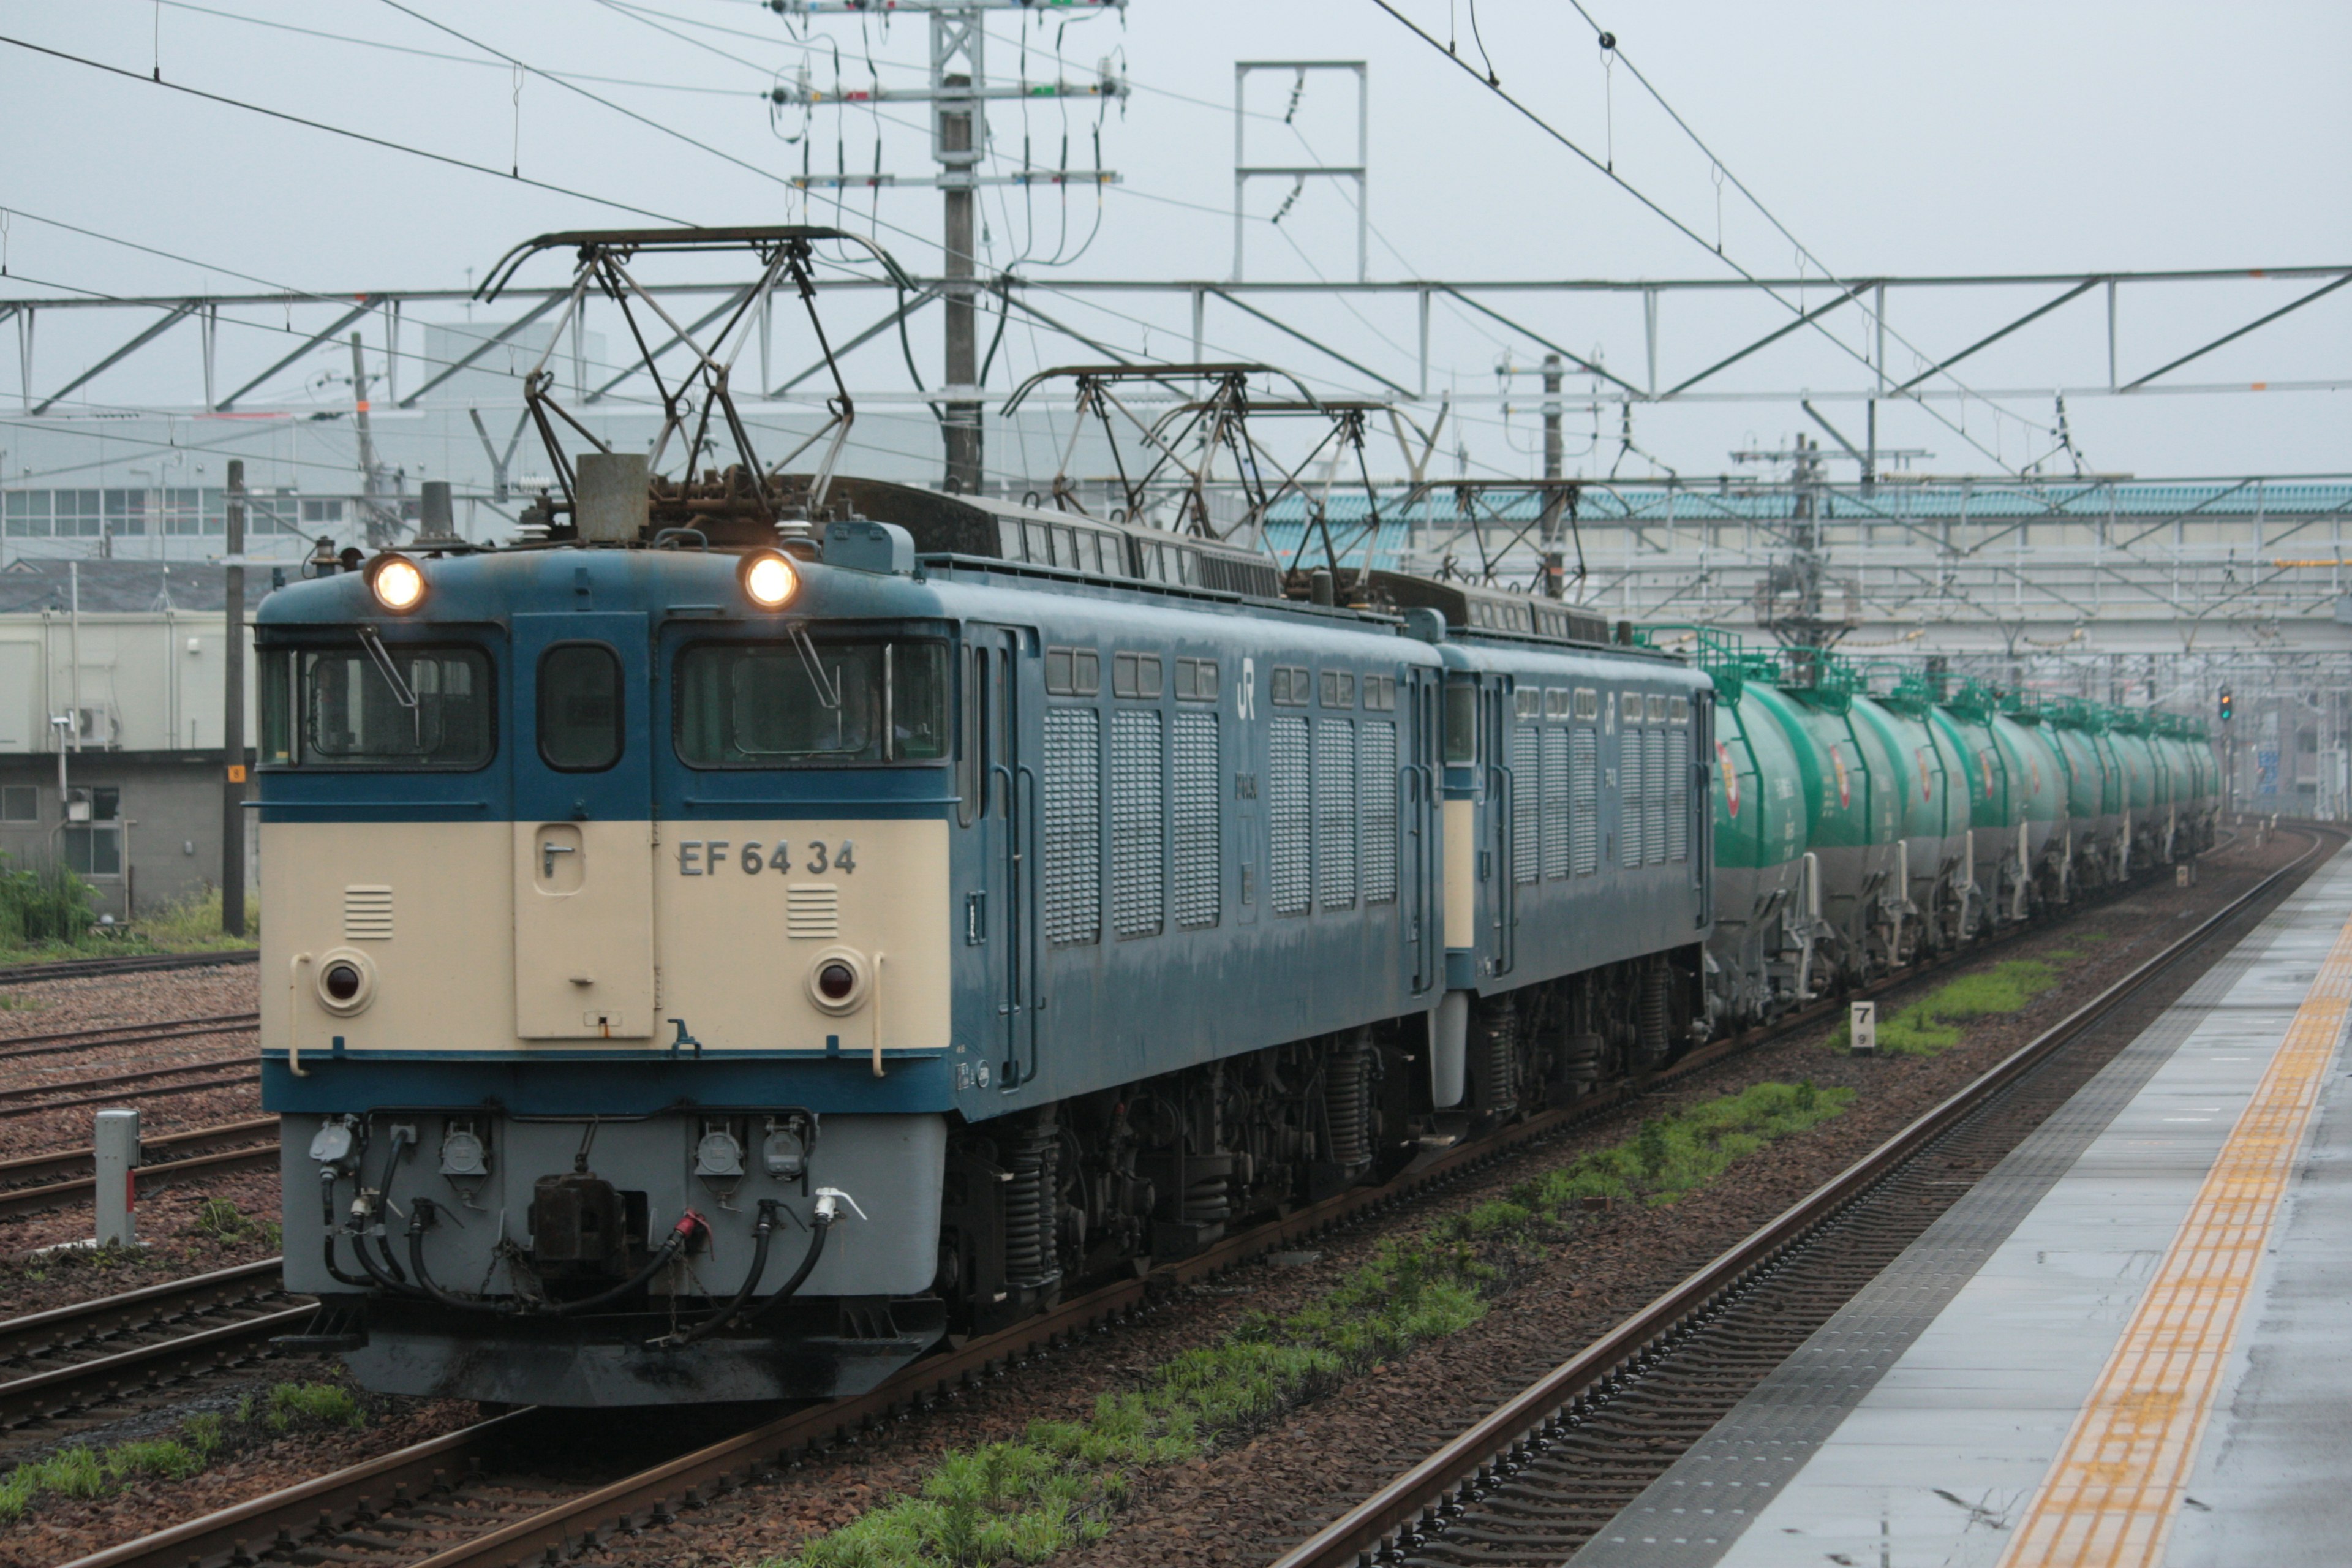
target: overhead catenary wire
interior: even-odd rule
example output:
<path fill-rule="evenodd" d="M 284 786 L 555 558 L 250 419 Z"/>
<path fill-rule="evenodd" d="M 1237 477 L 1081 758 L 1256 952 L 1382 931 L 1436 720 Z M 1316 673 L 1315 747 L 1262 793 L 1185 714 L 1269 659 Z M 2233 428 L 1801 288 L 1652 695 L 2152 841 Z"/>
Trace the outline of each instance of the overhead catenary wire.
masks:
<path fill-rule="evenodd" d="M 1718 188 L 1717 253 L 1722 249 L 1719 187 L 1727 181 L 1779 234 L 1795 247 L 1801 263 L 1810 261 L 1833 287 L 1844 287 L 1842 277 L 1800 239 L 1728 166 L 1626 54 L 1621 40 L 1600 26 L 1581 0 L 1570 2 L 1592 30 L 1602 49 L 1605 64 L 1622 59 L 1635 80 L 1710 163 L 1712 175 Z M 1983 402 L 2005 416 L 2053 436 L 2056 432 L 2001 406 L 1996 400 L 1977 393 L 1947 367 L 1938 367 L 1937 373 L 1960 391 Z M 1874 305 L 1859 298 L 1855 302 L 1866 319 L 1926 363 L 1933 362 L 1915 343 L 1881 318 Z"/>
<path fill-rule="evenodd" d="M 134 71 L 9 35 L 0 35 L 1 43 L 116 77 L 388 150 L 666 223 L 685 225 L 688 220 L 649 208 L 541 180 L 500 174 L 493 167 L 421 148 L 176 82 L 142 77 Z"/>
<path fill-rule="evenodd" d="M 1726 252 L 1717 248 L 1665 207 L 1499 84 L 1480 77 L 1475 68 L 1387 0 L 1370 0 L 1371 4 L 1483 86 L 1534 127 L 1567 150 L 1675 230 L 1715 256 L 1739 277 L 1782 307 L 1846 355 L 1872 369 L 1870 358 L 1822 326 L 1818 311 L 1806 310 Z M 1915 394 L 1904 394 L 1921 410 L 2013 478 L 2022 478 L 1988 446 Z M 1849 299 L 1861 292 L 1858 285 L 1847 291 Z"/>

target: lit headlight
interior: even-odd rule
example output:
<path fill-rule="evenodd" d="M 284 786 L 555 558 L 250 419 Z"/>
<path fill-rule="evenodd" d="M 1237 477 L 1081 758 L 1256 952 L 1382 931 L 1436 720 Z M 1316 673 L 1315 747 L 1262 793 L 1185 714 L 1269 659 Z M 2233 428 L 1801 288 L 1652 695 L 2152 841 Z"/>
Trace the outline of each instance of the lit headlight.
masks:
<path fill-rule="evenodd" d="M 373 596 L 387 609 L 395 613 L 405 613 L 416 607 L 425 595 L 426 583 L 421 568 L 407 557 L 394 552 L 376 556 L 366 570 L 367 581 Z"/>
<path fill-rule="evenodd" d="M 782 608 L 798 591 L 798 574 L 790 559 L 774 551 L 761 551 L 746 555 L 739 567 L 739 581 L 745 595 L 756 606 L 769 611 Z"/>

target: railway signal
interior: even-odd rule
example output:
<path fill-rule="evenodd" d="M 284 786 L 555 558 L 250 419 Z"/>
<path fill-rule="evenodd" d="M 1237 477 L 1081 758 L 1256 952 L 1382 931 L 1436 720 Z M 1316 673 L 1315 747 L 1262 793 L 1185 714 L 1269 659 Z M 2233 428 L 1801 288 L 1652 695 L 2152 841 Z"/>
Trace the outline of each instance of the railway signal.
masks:
<path fill-rule="evenodd" d="M 2226 685 L 2221 688 L 2219 694 L 2219 715 L 2221 721 L 2226 724 L 2232 721 L 2234 716 L 2233 695 L 2231 688 Z"/>

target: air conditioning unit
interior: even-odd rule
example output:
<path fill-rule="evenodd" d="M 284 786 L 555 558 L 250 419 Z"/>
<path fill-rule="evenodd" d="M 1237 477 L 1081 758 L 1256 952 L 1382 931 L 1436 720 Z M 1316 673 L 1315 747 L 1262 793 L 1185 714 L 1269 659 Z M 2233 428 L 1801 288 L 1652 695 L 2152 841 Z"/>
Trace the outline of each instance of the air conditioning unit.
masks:
<path fill-rule="evenodd" d="M 73 709 L 74 732 L 77 739 L 83 745 L 109 746 L 116 743 L 119 737 L 119 726 L 116 716 L 110 708 L 84 708 Z"/>

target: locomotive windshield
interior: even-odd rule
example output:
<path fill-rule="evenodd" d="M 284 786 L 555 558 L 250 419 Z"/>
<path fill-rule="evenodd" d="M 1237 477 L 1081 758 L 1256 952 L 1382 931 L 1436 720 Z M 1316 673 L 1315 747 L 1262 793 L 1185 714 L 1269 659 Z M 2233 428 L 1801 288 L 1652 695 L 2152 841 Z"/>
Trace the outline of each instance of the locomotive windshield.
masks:
<path fill-rule="evenodd" d="M 355 642 L 346 647 L 264 649 L 260 656 L 260 763 L 266 766 L 471 769 L 488 762 L 494 749 L 488 658 L 476 648 Z"/>
<path fill-rule="evenodd" d="M 798 639 L 783 642 L 706 643 L 687 648 L 677 664 L 677 742 L 679 757 L 690 766 L 708 768 L 936 762 L 948 756 L 946 649 L 939 643 L 871 640 L 820 643 Z"/>

